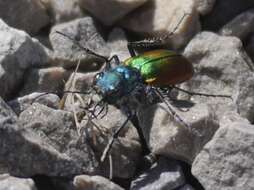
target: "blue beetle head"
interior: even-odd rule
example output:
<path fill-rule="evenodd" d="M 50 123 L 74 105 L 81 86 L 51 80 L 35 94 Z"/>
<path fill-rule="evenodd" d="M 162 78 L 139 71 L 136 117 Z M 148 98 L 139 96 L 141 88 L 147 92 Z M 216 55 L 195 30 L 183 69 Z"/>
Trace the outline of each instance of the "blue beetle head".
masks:
<path fill-rule="evenodd" d="M 124 88 L 123 80 L 124 80 L 121 74 L 117 72 L 111 71 L 105 71 L 98 73 L 95 77 L 95 82 L 94 80 L 95 86 L 95 88 L 98 94 L 100 94 L 106 101 L 111 102 L 118 99 L 118 98 L 122 97 L 123 93 L 123 86 Z"/>

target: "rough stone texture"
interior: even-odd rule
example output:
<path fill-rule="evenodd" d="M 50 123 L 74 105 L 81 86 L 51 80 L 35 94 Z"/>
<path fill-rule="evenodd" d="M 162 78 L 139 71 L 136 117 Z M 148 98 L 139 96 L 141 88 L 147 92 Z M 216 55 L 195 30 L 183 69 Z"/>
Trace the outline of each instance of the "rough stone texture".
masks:
<path fill-rule="evenodd" d="M 12 93 L 16 92 L 22 82 L 24 73 L 26 69 L 32 66 L 39 66 L 47 64 L 48 58 L 47 53 L 45 48 L 39 43 L 31 38 L 25 33 L 21 31 L 12 28 L 7 25 L 0 19 L 0 90 L 1 88 L 0 95 L 1 97 L 5 98 Z"/>
<path fill-rule="evenodd" d="M 25 95 L 29 94 L 33 92 L 51 92 L 53 93 L 62 92 L 64 88 L 64 84 L 68 79 L 70 75 L 70 72 L 61 67 L 51 67 L 47 68 L 35 69 L 31 69 L 26 73 L 25 80 L 25 84 L 21 90 L 19 95 Z"/>
<path fill-rule="evenodd" d="M 7 174 L 1 174 L 0 177 L 0 190 L 37 190 L 37 189 L 35 185 L 33 180 L 29 178 L 23 179 L 25 178 L 21 178 L 13 177 Z"/>
<path fill-rule="evenodd" d="M 110 49 L 111 47 L 111 52 L 110 56 L 117 55 L 119 57 L 120 61 L 123 61 L 130 57 L 130 55 L 127 46 L 128 41 L 123 30 L 119 28 L 114 28 L 109 35 L 108 40 L 108 45 Z"/>
<path fill-rule="evenodd" d="M 53 94 L 35 93 L 34 93 L 9 101 L 8 104 L 13 110 L 17 115 L 18 115 L 30 106 L 32 103 L 37 102 L 41 104 L 43 104 L 53 108 L 57 108 L 60 100 L 58 96 L 54 94 Z"/>
<path fill-rule="evenodd" d="M 14 113 L 1 98 L 0 101 L 0 147 L 1 145 L 0 154 L 0 173 L 10 173 L 11 175 L 27 177 L 28 176 L 32 176 L 38 174 L 44 174 L 48 176 L 71 176 L 76 174 L 80 174 L 84 172 L 89 173 L 95 173 L 96 163 L 93 159 L 92 154 L 86 154 L 88 150 L 86 146 L 79 145 L 77 141 L 77 135 L 75 134 L 76 139 L 70 137 L 68 130 L 75 130 L 67 128 L 72 122 L 67 120 L 71 116 L 62 111 L 54 111 L 48 112 L 49 108 L 35 103 L 31 108 L 26 110 L 21 117 L 29 119 L 29 117 L 31 122 L 23 120 L 23 124 L 19 121 Z M 75 152 L 75 145 L 80 148 L 79 153 Z M 46 124 L 51 124 L 52 128 L 45 128 Z M 59 135 L 58 131 L 62 131 L 62 139 Z M 69 147 L 64 143 L 67 138 Z M 44 115 L 42 112 L 41 108 L 44 108 Z M 36 112 L 42 116 L 39 115 L 35 116 Z M 58 149 L 62 145 L 62 150 Z M 25 121 L 27 125 L 24 127 Z M 46 120 L 45 117 L 49 117 Z M 32 132 L 32 127 L 34 128 Z"/>
<path fill-rule="evenodd" d="M 216 2 L 216 0 L 195 0 L 196 6 L 198 11 L 201 15 L 205 15 L 209 14 L 212 10 Z"/>
<path fill-rule="evenodd" d="M 193 164 L 192 168 L 192 172 L 198 179 L 202 184 L 206 190 L 236 189 L 240 189 L 251 190 L 254 188 L 254 180 L 253 182 L 254 172 L 253 166 L 254 162 L 253 160 L 254 150 L 254 126 L 249 124 L 234 122 L 219 128 L 212 140 L 208 143 L 201 152 L 196 158 Z"/>
<path fill-rule="evenodd" d="M 58 23 L 69 21 L 76 18 L 83 17 L 84 15 L 79 5 L 79 0 L 41 0 L 42 3 L 45 7 L 49 13 L 50 19 L 51 17 L 51 22 Z"/>
<path fill-rule="evenodd" d="M 181 167 L 177 162 L 173 160 L 169 160 L 162 157 L 151 167 L 151 168 L 140 175 L 135 179 L 132 181 L 131 185 L 130 190 L 143 190 L 160 189 L 164 189 L 171 190 L 175 189 L 180 186 L 182 186 L 185 182 L 184 176 Z"/>
<path fill-rule="evenodd" d="M 82 73 L 78 73 L 78 72 L 76 73 L 72 73 L 65 85 L 65 89 L 68 90 L 66 89 L 74 88 L 71 90 L 80 91 L 84 91 L 89 90 L 89 89 L 93 84 L 94 78 L 97 72 Z"/>
<path fill-rule="evenodd" d="M 246 51 L 252 60 L 253 63 L 254 61 L 254 34 L 252 34 L 249 39 L 246 45 Z"/>
<path fill-rule="evenodd" d="M 236 100 L 236 104 L 238 112 L 239 112 L 242 117 L 247 118 L 252 124 L 254 121 L 254 104 L 253 100 L 254 94 L 254 74 L 253 72 L 251 73 L 245 73 L 240 76 L 237 82 L 237 86 L 236 91 L 239 93 L 236 93 L 234 99 Z"/>
<path fill-rule="evenodd" d="M 56 150 L 61 153 L 69 157 L 72 161 L 76 163 L 80 170 L 80 171 L 84 170 L 84 172 L 90 172 L 95 169 L 98 164 L 95 158 L 91 149 L 85 142 L 84 137 L 79 136 L 75 125 L 72 113 L 60 110 L 54 110 L 43 105 L 35 103 L 23 112 L 20 115 L 19 119 L 20 123 L 25 129 L 29 129 L 38 135 L 42 138 L 44 142 L 52 146 Z"/>
<path fill-rule="evenodd" d="M 230 37 L 220 36 L 210 32 L 202 32 L 195 37 L 188 45 L 183 54 L 193 63 L 195 70 L 194 77 L 183 85 L 180 87 L 196 92 L 204 92 L 210 94 L 232 95 L 233 101 L 228 98 L 218 98 L 193 96 L 191 99 L 195 102 L 205 102 L 215 107 L 217 115 L 220 117 L 225 112 L 229 110 L 234 110 L 239 112 L 243 116 L 249 116 L 253 111 L 253 106 L 254 102 L 248 101 L 254 96 L 251 88 L 252 84 L 251 76 L 253 76 L 253 64 L 250 59 L 243 50 L 241 41 L 235 37 Z M 243 107 L 242 104 L 248 105 Z"/>
<path fill-rule="evenodd" d="M 192 163 L 196 155 L 201 151 L 203 147 L 212 137 L 215 132 L 219 126 L 218 120 L 215 115 L 215 111 L 209 107 L 205 104 L 196 104 L 187 111 L 183 112 L 175 109 L 180 116 L 190 127 L 188 130 L 185 126 L 183 126 L 169 115 L 167 108 L 164 104 L 160 104 L 151 106 L 141 110 L 140 111 L 138 116 L 146 139 L 149 144 L 153 153 L 170 157 L 173 157 L 187 162 Z"/>
<path fill-rule="evenodd" d="M 200 30 L 200 27 L 197 10 L 196 9 L 194 0 L 177 0 L 179 1 L 171 0 L 152 0 L 147 3 L 143 6 L 130 14 L 121 22 L 121 26 L 135 32 L 139 33 L 148 37 L 162 37 L 166 35 L 167 39 L 164 40 L 166 44 L 170 44 L 171 48 L 178 48 L 186 44 L 191 38 L 195 34 Z M 176 31 L 173 30 L 177 27 Z M 182 17 L 187 14 L 184 18 Z M 174 35 L 171 33 L 174 32 Z"/>
<path fill-rule="evenodd" d="M 227 125 L 233 122 L 237 122 L 241 123 L 250 124 L 249 120 L 247 120 L 247 119 L 240 116 L 237 112 L 233 111 L 227 111 L 229 112 L 225 112 L 221 117 L 220 122 L 220 126 Z"/>
<path fill-rule="evenodd" d="M 123 128 L 117 139 L 114 142 L 110 152 L 113 162 L 113 177 L 128 178 L 133 177 L 136 167 L 136 165 L 141 158 L 141 144 L 140 146 L 138 135 L 135 128 L 131 122 L 128 122 L 125 128 Z M 98 117 L 97 119 L 93 119 L 93 123 L 90 121 L 84 118 L 81 124 L 83 133 L 82 133 L 95 152 L 98 158 L 101 158 L 103 152 L 105 148 L 112 136 L 113 131 L 114 131 L 123 124 L 126 119 L 126 115 L 125 115 L 119 110 L 112 106 L 109 106 L 107 115 L 102 118 Z M 108 156 L 102 164 L 101 162 L 101 175 L 110 177 L 109 158 Z"/>
<path fill-rule="evenodd" d="M 144 4 L 148 0 L 79 0 L 81 6 L 93 15 L 104 24 L 107 25 L 112 25 L 116 22 L 118 21 L 127 14 L 135 9 L 140 6 Z"/>
<path fill-rule="evenodd" d="M 59 64 L 59 62 L 66 67 L 74 67 L 80 60 L 80 68 L 86 70 L 91 70 L 98 69 L 98 63 L 104 62 L 104 60 L 100 58 L 87 54 L 84 50 L 79 47 L 70 39 L 55 32 L 57 31 L 61 32 L 66 35 L 76 40 L 84 47 L 88 48 L 97 53 L 104 56 L 109 56 L 110 50 L 107 46 L 106 43 L 99 32 L 99 30 L 94 20 L 90 17 L 84 17 L 86 18 L 76 19 L 72 21 L 56 25 L 51 29 L 50 36 L 50 41 L 54 51 L 54 60 L 55 64 Z"/>
<path fill-rule="evenodd" d="M 33 34 L 37 32 L 43 27 L 49 24 L 49 18 L 45 9 L 39 0 L 27 0 L 9 1 L 1 0 L 0 3 L 0 18 L 1 18 L 7 23 L 11 26 L 19 29 L 24 30 L 29 33 Z"/>
<path fill-rule="evenodd" d="M 73 183 L 75 187 L 75 190 L 87 190 L 85 189 L 94 190 L 124 190 L 123 188 L 107 179 L 101 176 L 97 176 L 79 175 L 81 176 L 76 176 Z"/>
<path fill-rule="evenodd" d="M 242 13 L 237 16 L 232 20 L 221 28 L 219 32 L 221 35 L 230 36 L 235 36 L 241 39 L 241 40 L 245 40 L 247 38 L 250 33 L 254 32 L 254 30 L 252 26 L 254 25 L 254 9 L 252 9 Z"/>
<path fill-rule="evenodd" d="M 224 25 L 238 15 L 243 12 L 249 9 L 254 7 L 254 1 L 252 0 L 238 1 L 240 0 L 216 0 L 216 1 L 215 5 L 211 13 L 207 15 L 202 18 L 202 26 L 203 30 L 208 30 L 217 31 Z"/>

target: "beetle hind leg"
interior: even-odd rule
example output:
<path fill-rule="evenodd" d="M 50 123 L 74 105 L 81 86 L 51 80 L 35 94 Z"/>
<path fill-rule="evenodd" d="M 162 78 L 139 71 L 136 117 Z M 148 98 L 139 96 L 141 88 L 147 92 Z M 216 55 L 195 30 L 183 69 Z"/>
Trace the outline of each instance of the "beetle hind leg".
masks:
<path fill-rule="evenodd" d="M 232 96 L 228 95 L 218 94 L 214 94 L 202 93 L 190 91 L 174 86 L 171 86 L 171 88 L 173 88 L 177 90 L 185 93 L 191 96 L 197 95 L 196 96 L 212 97 L 217 98 L 215 97 L 226 98 L 230 98 L 232 101 Z"/>
<path fill-rule="evenodd" d="M 182 119 L 172 107 L 170 103 L 165 99 L 161 91 L 159 90 L 161 89 L 154 89 L 156 94 L 157 94 L 157 95 L 161 100 L 161 101 L 165 103 L 167 107 L 169 112 L 177 122 L 183 126 L 193 134 L 198 135 L 196 136 L 201 136 L 201 135 L 198 131 L 194 129 L 186 122 Z"/>
<path fill-rule="evenodd" d="M 185 12 L 179 21 L 170 33 L 166 32 L 161 32 L 157 33 L 156 37 L 150 38 L 143 40 L 140 41 L 128 42 L 127 46 L 130 54 L 132 57 L 135 56 L 136 56 L 135 49 L 140 48 L 155 48 L 162 47 L 166 45 L 166 41 L 173 35 L 174 35 L 177 30 L 186 17 L 187 16 L 191 14 Z"/>
<path fill-rule="evenodd" d="M 136 56 L 136 54 L 135 49 L 142 48 L 154 48 L 160 46 L 164 45 L 163 44 L 163 39 L 158 37 L 158 38 L 147 39 L 139 41 L 129 42 L 128 42 L 127 46 L 130 54 L 132 57 Z"/>

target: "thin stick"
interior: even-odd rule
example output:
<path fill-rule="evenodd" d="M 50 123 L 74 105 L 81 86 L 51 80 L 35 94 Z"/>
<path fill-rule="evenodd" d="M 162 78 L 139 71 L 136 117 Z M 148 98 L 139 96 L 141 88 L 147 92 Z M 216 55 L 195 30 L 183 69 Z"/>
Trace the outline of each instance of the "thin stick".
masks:
<path fill-rule="evenodd" d="M 109 155 L 109 164 L 110 168 L 109 179 L 111 180 L 113 177 L 113 160 L 111 155 Z"/>
<path fill-rule="evenodd" d="M 74 98 L 74 94 L 72 93 L 70 97 L 72 106 L 71 107 L 73 114 L 76 127 L 78 135 L 81 136 L 81 127 L 79 121 L 78 123 L 77 111 L 75 109 L 75 105 L 74 107 L 75 102 Z M 80 58 L 73 74 L 71 79 L 71 83 L 70 90 L 72 90 L 73 91 L 75 87 L 74 87 L 76 82 L 75 77 L 77 72 L 80 65 Z"/>
<path fill-rule="evenodd" d="M 71 82 L 71 85 L 69 89 L 66 91 L 73 91 L 74 87 L 73 88 L 74 84 L 74 79 L 80 65 L 80 60 L 79 58 L 78 63 L 76 67 L 72 76 L 71 80 L 70 84 Z M 60 109 L 64 109 L 64 106 L 66 101 L 67 95 L 64 95 L 60 101 L 59 108 Z"/>

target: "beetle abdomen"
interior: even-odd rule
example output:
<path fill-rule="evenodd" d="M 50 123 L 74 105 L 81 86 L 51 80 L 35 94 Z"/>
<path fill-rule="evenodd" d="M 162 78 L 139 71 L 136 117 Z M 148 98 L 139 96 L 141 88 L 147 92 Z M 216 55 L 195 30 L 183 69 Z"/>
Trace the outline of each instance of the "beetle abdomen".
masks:
<path fill-rule="evenodd" d="M 124 61 L 124 64 L 137 69 L 140 71 L 141 75 L 146 83 L 150 85 L 157 86 L 174 85 L 185 81 L 191 78 L 193 74 L 193 67 L 191 63 L 183 56 L 172 51 L 166 50 L 152 50 L 154 51 L 149 51 L 134 57 L 132 57 Z"/>

